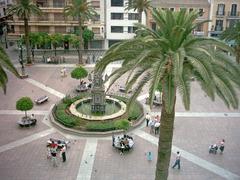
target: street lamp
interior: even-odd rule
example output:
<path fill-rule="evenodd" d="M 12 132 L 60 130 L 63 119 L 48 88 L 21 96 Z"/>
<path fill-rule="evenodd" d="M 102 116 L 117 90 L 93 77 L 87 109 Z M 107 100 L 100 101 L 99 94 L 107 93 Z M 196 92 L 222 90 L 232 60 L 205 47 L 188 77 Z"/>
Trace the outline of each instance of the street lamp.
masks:
<path fill-rule="evenodd" d="M 21 73 L 20 77 L 23 79 L 28 77 L 29 76 L 25 73 L 25 69 L 23 61 L 23 51 L 21 39 L 19 43 L 20 48 L 19 61 L 19 62 L 21 66 Z"/>
<path fill-rule="evenodd" d="M 5 40 L 5 48 L 8 49 L 7 38 L 7 26 L 6 24 L 3 28 L 3 32 Z"/>

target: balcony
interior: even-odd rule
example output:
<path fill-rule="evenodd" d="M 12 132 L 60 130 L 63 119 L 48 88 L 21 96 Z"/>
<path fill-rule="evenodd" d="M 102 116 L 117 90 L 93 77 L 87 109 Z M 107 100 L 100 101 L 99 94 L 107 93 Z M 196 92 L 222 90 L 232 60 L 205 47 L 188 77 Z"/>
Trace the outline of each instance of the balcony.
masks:
<path fill-rule="evenodd" d="M 229 11 L 228 14 L 227 18 L 231 19 L 235 19 L 235 18 L 239 19 L 240 17 L 240 12 L 238 11 Z"/>
<path fill-rule="evenodd" d="M 217 17 L 221 17 L 225 16 L 225 11 L 216 11 L 216 15 Z"/>

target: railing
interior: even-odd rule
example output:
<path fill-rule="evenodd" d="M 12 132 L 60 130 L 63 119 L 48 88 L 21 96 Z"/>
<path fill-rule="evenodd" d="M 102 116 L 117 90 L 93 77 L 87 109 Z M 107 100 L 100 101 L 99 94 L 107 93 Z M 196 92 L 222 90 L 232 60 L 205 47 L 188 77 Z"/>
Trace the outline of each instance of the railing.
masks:
<path fill-rule="evenodd" d="M 219 16 L 224 16 L 225 15 L 225 11 L 216 11 L 216 15 Z"/>
<path fill-rule="evenodd" d="M 240 18 L 240 12 L 238 11 L 229 11 L 228 13 L 228 17 L 236 17 Z"/>

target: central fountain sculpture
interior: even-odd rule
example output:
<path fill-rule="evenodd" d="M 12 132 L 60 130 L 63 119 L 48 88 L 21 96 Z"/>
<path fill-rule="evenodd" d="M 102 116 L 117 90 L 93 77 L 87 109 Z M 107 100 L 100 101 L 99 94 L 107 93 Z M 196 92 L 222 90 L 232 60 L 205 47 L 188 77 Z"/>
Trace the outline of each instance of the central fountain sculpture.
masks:
<path fill-rule="evenodd" d="M 105 112 L 106 103 L 105 94 L 105 89 L 102 77 L 103 76 L 99 73 L 95 72 L 94 74 L 92 90 L 91 91 L 92 102 L 91 105 L 91 112 L 94 113 L 100 113 L 104 114 Z"/>

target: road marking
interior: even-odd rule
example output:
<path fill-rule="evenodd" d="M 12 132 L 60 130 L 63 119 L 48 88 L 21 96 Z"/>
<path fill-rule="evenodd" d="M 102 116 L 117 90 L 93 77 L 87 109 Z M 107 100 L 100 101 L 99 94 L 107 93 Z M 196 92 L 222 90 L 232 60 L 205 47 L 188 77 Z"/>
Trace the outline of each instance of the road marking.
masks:
<path fill-rule="evenodd" d="M 24 80 L 28 82 L 29 82 L 29 83 L 38 87 L 56 96 L 60 98 L 64 98 L 65 96 L 64 94 L 57 91 L 52 88 L 46 86 L 46 85 L 39 82 L 33 79 L 29 78 L 28 78 Z"/>
<path fill-rule="evenodd" d="M 181 152 L 181 156 L 191 162 L 220 176 L 227 179 L 231 180 L 235 180 L 240 178 L 238 175 L 233 173 L 214 164 L 196 156 L 195 155 L 188 152 L 173 145 L 172 148 L 172 153 L 177 153 L 175 152 L 179 151 Z M 144 139 L 157 146 L 158 146 L 158 138 L 155 137 L 147 133 L 142 130 L 137 130 L 133 132 L 135 134 L 143 139 Z"/>
<path fill-rule="evenodd" d="M 82 158 L 80 165 L 79 172 L 78 170 L 77 180 L 90 180 L 91 178 L 92 170 L 94 162 L 97 146 L 97 139 L 87 139 L 87 141 L 84 150 Z"/>
<path fill-rule="evenodd" d="M 51 128 L 51 129 L 46 130 L 35 134 L 29 136 L 16 141 L 10 143 L 2 146 L 0 146 L 0 153 L 1 153 L 8 150 L 18 147 L 31 142 L 35 140 L 39 139 L 55 132 L 55 130 Z"/>
<path fill-rule="evenodd" d="M 0 110 L 0 114 L 3 115 L 21 115 L 25 114 L 25 112 L 14 110 Z M 30 114 L 40 115 L 44 115 L 48 113 L 48 111 L 40 111 L 36 110 L 32 110 L 27 112 Z"/>

